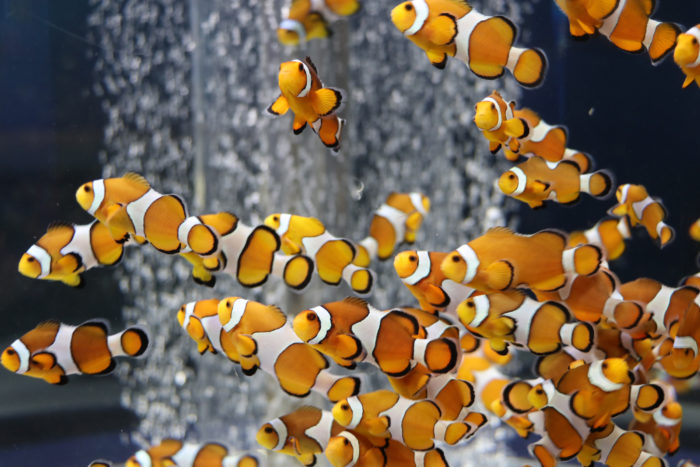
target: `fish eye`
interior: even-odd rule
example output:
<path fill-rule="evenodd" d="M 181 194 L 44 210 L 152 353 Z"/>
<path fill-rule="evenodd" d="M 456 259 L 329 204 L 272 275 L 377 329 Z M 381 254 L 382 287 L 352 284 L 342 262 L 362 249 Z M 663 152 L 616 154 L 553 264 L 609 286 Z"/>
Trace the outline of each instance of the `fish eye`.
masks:
<path fill-rule="evenodd" d="M 348 410 L 350 409 L 349 404 L 345 403 L 341 405 L 341 409 L 344 410 Z"/>
<path fill-rule="evenodd" d="M 459 257 L 455 255 L 452 256 L 452 261 L 456 263 L 460 261 Z"/>
<path fill-rule="evenodd" d="M 508 178 L 508 179 L 513 180 L 515 177 L 516 176 L 512 173 L 509 173 Z"/>
<path fill-rule="evenodd" d="M 602 364 L 602 369 L 604 370 L 608 368 L 608 364 L 605 362 L 603 363 Z"/>
<path fill-rule="evenodd" d="M 417 261 L 417 257 L 414 255 L 410 255 L 409 257 L 409 261 L 413 262 Z"/>
<path fill-rule="evenodd" d="M 300 63 L 298 67 L 299 71 L 303 71 L 303 64 Z"/>
<path fill-rule="evenodd" d="M 541 388 L 537 388 L 535 392 L 539 395 L 543 395 L 544 393 L 543 389 Z"/>
<path fill-rule="evenodd" d="M 83 188 L 83 190 L 87 193 L 89 193 L 91 190 L 89 186 L 87 185 L 86 184 Z"/>
<path fill-rule="evenodd" d="M 316 315 L 314 313 L 311 313 L 307 314 L 307 320 L 310 321 L 315 321 L 316 319 Z"/>
<path fill-rule="evenodd" d="M 698 43 L 698 42 L 697 38 L 693 37 L 691 39 L 691 43 L 694 45 Z"/>
<path fill-rule="evenodd" d="M 495 110 L 495 105 L 492 103 L 490 103 L 490 106 L 491 110 Z"/>
<path fill-rule="evenodd" d="M 8 350 L 6 351 L 8 355 L 12 355 L 11 356 L 16 354 L 16 353 L 11 347 L 10 349 L 6 349 Z"/>
<path fill-rule="evenodd" d="M 349 445 L 349 440 L 347 438 L 343 438 L 343 442 L 345 446 Z"/>
<path fill-rule="evenodd" d="M 471 308 L 474 308 L 475 305 L 474 305 L 473 301 L 467 301 L 467 306 Z"/>
<path fill-rule="evenodd" d="M 411 11 L 413 8 L 412 4 L 408 3 L 405 6 L 406 11 Z"/>
<path fill-rule="evenodd" d="M 32 262 L 36 261 L 35 260 L 35 258 L 31 256 L 29 256 L 27 260 L 27 261 Z"/>
<path fill-rule="evenodd" d="M 227 308 L 231 308 L 232 306 L 231 301 L 229 300 L 227 300 L 225 305 Z"/>
<path fill-rule="evenodd" d="M 274 217 L 273 215 L 273 220 L 276 222 L 280 221 L 279 220 L 279 216 L 275 215 Z"/>

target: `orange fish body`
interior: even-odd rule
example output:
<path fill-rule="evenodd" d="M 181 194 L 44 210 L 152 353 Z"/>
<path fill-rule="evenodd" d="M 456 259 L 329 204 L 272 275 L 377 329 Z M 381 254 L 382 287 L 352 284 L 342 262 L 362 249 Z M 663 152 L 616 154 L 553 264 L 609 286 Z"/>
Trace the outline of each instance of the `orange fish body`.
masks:
<path fill-rule="evenodd" d="M 46 233 L 21 257 L 18 267 L 19 272 L 28 277 L 62 282 L 73 287 L 80 287 L 84 283 L 82 272 L 97 266 L 106 266 L 113 265 L 119 262 L 123 253 L 124 244 L 116 241 L 111 235 L 109 229 L 103 224 L 97 220 L 87 225 L 77 225 L 62 223 L 54 223 L 49 226 Z"/>
<path fill-rule="evenodd" d="M 90 321 L 77 326 L 66 325 L 57 321 L 45 321 L 13 342 L 2 354 L 1 362 L 4 367 L 16 373 L 42 379 L 51 384 L 64 384 L 68 382 L 67 376 L 74 374 L 106 374 L 112 371 L 116 365 L 114 357 L 125 356 L 136 357 L 141 355 L 146 351 L 149 341 L 146 332 L 138 327 L 133 327 L 109 336 L 106 324 L 100 321 Z"/>
<path fill-rule="evenodd" d="M 543 207 L 545 200 L 552 200 L 562 204 L 570 204 L 578 201 L 581 192 L 600 198 L 604 197 L 609 193 L 612 183 L 610 176 L 605 171 L 600 171 L 589 174 L 582 174 L 580 169 L 576 163 L 566 160 L 555 163 L 551 163 L 537 156 L 533 156 L 524 162 L 502 174 L 498 182 L 499 187 L 503 193 L 514 198 L 527 203 L 531 208 Z"/>
<path fill-rule="evenodd" d="M 241 359 L 232 339 L 224 331 L 218 315 L 219 299 L 209 299 L 185 304 L 178 311 L 176 317 L 180 325 L 197 344 L 199 354 L 203 354 L 207 351 L 214 354 L 220 353 L 228 358 L 233 362 L 240 363 Z"/>
<path fill-rule="evenodd" d="M 595 245 L 601 248 L 607 261 L 611 261 L 620 257 L 626 248 L 625 240 L 631 238 L 631 234 L 629 222 L 626 217 L 621 218 L 609 218 L 599 221 L 592 227 L 584 231 L 576 231 L 569 234 L 569 247 L 573 247 L 578 245 L 587 243 Z"/>
<path fill-rule="evenodd" d="M 325 88 L 318 77 L 317 70 L 310 58 L 281 63 L 278 78 L 281 95 L 267 109 L 268 113 L 277 116 L 282 115 L 291 109 L 294 114 L 293 130 L 295 134 L 301 133 L 308 124 L 319 136 L 323 144 L 335 151 L 339 150 L 340 140 L 340 135 L 344 121 L 335 114 L 342 102 L 342 92 L 333 88 Z"/>
<path fill-rule="evenodd" d="M 380 467 L 398 465 L 410 467 L 446 467 L 448 464 L 441 449 L 437 448 L 426 451 L 414 451 L 397 441 L 393 440 L 387 440 L 386 446 L 380 448 L 373 445 L 363 436 L 351 430 L 347 430 L 330 439 L 328 446 L 324 452 L 327 458 L 333 467 L 353 466 L 358 467 Z"/>
<path fill-rule="evenodd" d="M 661 249 L 673 240 L 675 234 L 673 229 L 663 222 L 666 217 L 666 212 L 660 200 L 655 199 L 648 195 L 647 190 L 641 185 L 624 184 L 618 187 L 616 193 L 618 204 L 609 210 L 610 214 L 620 217 L 626 215 L 632 227 L 641 225 L 645 228 L 652 239 L 658 241 Z"/>
<path fill-rule="evenodd" d="M 279 41 L 286 45 L 298 45 L 312 39 L 328 37 L 331 33 L 328 27 L 328 22 L 356 13 L 360 7 L 359 0 L 292 0 L 289 8 L 283 11 L 283 19 L 278 26 L 277 33 Z"/>
<path fill-rule="evenodd" d="M 546 58 L 543 52 L 538 49 L 523 49 L 512 46 L 517 34 L 517 28 L 509 19 L 502 16 L 489 17 L 476 11 L 463 0 L 415 0 L 400 3 L 391 12 L 392 21 L 398 30 L 426 53 L 431 63 L 438 68 L 445 68 L 448 54 L 464 62 L 473 73 L 482 78 L 493 79 L 500 77 L 506 68 L 511 71 L 520 85 L 527 87 L 537 87 L 543 79 L 546 67 Z"/>
<path fill-rule="evenodd" d="M 676 46 L 674 50 L 674 60 L 686 76 L 683 85 L 683 89 L 695 81 L 700 88 L 700 23 L 678 36 Z"/>
<path fill-rule="evenodd" d="M 515 287 L 522 286 L 543 290 L 555 290 L 566 283 L 567 274 L 574 273 L 588 275 L 597 271 L 600 263 L 601 253 L 597 246 L 587 245 L 580 246 L 575 249 L 565 249 L 567 239 L 563 234 L 553 231 L 543 231 L 530 235 L 517 234 L 505 228 L 497 227 L 448 254 L 441 264 L 441 270 L 447 278 L 485 292 L 500 291 Z"/>
<path fill-rule="evenodd" d="M 515 107 L 515 101 L 506 102 L 497 91 L 493 91 L 488 97 L 475 104 L 474 122 L 489 142 L 489 149 L 493 154 L 503 147 L 506 158 L 511 161 L 519 159 L 520 140 L 528 135 L 530 129 L 526 121 L 514 115 Z"/>
<path fill-rule="evenodd" d="M 700 352 L 697 345 L 700 341 L 700 295 L 697 295 L 693 303 L 689 305 L 677 322 L 672 324 L 669 334 L 673 335 L 673 343 L 667 342 L 662 343 L 659 349 L 659 353 L 662 357 L 660 363 L 667 373 L 673 377 L 686 379 L 695 375 L 700 368 Z"/>
<path fill-rule="evenodd" d="M 151 447 L 146 450 L 140 450 L 125 462 L 125 467 L 150 467 L 163 466 L 198 467 L 256 467 L 261 464 L 257 456 L 250 454 L 236 454 L 224 446 L 218 443 L 208 443 L 200 444 L 188 443 L 173 439 L 165 439 L 159 444 Z M 89 464 L 91 466 L 107 466 L 112 464 L 97 462 Z"/>
<path fill-rule="evenodd" d="M 555 0 L 556 3 L 569 19 L 571 35 L 579 38 L 594 34 L 598 28 L 602 27 L 603 19 L 612 14 L 618 4 L 617 0 Z"/>
<path fill-rule="evenodd" d="M 680 404 L 674 400 L 664 405 L 652 414 L 654 415 L 646 421 L 641 421 L 634 419 L 630 425 L 630 430 L 637 430 L 646 433 L 645 450 L 653 454 L 662 456 L 666 454 L 674 455 L 680 447 L 680 442 L 679 438 L 682 422 L 682 416 L 683 412 Z"/>

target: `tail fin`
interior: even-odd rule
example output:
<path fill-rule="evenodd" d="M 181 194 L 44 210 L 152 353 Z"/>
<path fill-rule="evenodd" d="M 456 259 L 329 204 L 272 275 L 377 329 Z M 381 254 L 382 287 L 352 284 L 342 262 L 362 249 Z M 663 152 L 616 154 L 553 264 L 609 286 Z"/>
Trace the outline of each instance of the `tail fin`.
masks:
<path fill-rule="evenodd" d="M 536 48 L 532 49 L 527 49 L 511 47 L 506 66 L 513 74 L 518 83 L 524 87 L 533 88 L 537 87 L 542 84 L 547 67 L 547 59 L 545 53 L 541 50 Z"/>
<path fill-rule="evenodd" d="M 612 178 L 606 171 L 599 171 L 591 174 L 585 174 L 580 176 L 580 191 L 591 195 L 598 198 L 603 198 L 610 194 L 613 183 Z"/>
<path fill-rule="evenodd" d="M 108 337 L 108 345 L 113 357 L 120 356 L 126 356 L 137 357 L 143 355 L 147 350 L 149 343 L 149 339 L 147 331 L 139 326 L 135 326 L 126 329 L 120 333 L 115 334 Z"/>
<path fill-rule="evenodd" d="M 314 268 L 314 263 L 308 256 L 299 254 L 300 255 L 289 256 L 276 253 L 275 252 L 271 274 L 282 278 L 287 286 L 297 292 L 303 291 L 308 285 L 312 276 Z"/>
<path fill-rule="evenodd" d="M 353 264 L 360 267 L 368 267 L 372 258 L 371 258 L 369 250 L 361 243 L 356 245 L 356 255 Z"/>
<path fill-rule="evenodd" d="M 681 32 L 680 28 L 677 24 L 668 22 L 662 23 L 649 19 L 646 35 L 644 39 L 644 44 L 648 51 L 653 65 L 658 65 L 673 49 L 676 43 L 677 37 Z"/>
<path fill-rule="evenodd" d="M 672 242 L 675 237 L 675 230 L 671 227 L 663 222 L 659 222 L 657 225 L 657 231 L 659 243 L 660 248 L 663 248 L 671 242 Z"/>
<path fill-rule="evenodd" d="M 444 338 L 434 340 L 418 339 L 414 340 L 414 359 L 423 364 L 433 373 L 445 373 L 453 369 L 457 362 L 458 350 L 452 340 Z"/>
<path fill-rule="evenodd" d="M 247 287 L 254 287 L 260 285 L 265 282 L 272 269 L 274 256 L 280 247 L 280 240 L 276 233 L 269 227 L 261 225 L 254 228 L 248 237 L 238 259 L 237 269 L 236 267 L 238 281 L 243 285 Z"/>
<path fill-rule="evenodd" d="M 562 326 L 560 330 L 560 337 L 563 344 L 572 346 L 582 352 L 588 352 L 593 346 L 595 339 L 595 335 L 593 326 L 586 322 L 580 322 L 576 323 L 568 323 Z"/>
<path fill-rule="evenodd" d="M 439 448 L 435 448 L 428 451 L 414 451 L 414 461 L 416 466 L 421 465 L 427 467 L 448 467 L 448 463 L 446 459 L 443 451 Z"/>
<path fill-rule="evenodd" d="M 566 148 L 563 155 L 562 160 L 570 160 L 576 163 L 579 167 L 582 174 L 584 174 L 593 168 L 594 162 L 590 154 L 580 151 L 568 148 Z"/>
<path fill-rule="evenodd" d="M 650 384 L 642 384 L 633 396 L 635 400 L 635 408 L 644 412 L 650 412 L 655 410 L 661 406 L 665 400 L 665 393 L 662 387 L 656 384 L 650 383 Z"/>
<path fill-rule="evenodd" d="M 201 223 L 197 217 L 191 217 L 184 220 L 179 229 L 179 235 L 182 228 L 186 230 L 186 245 L 194 252 L 202 256 L 209 256 L 218 252 L 219 246 L 219 237 L 217 232 L 211 227 L 205 224 Z"/>
<path fill-rule="evenodd" d="M 350 264 L 343 269 L 342 277 L 355 293 L 361 296 L 366 296 L 370 294 L 375 280 L 375 275 L 372 270 L 358 267 L 352 264 Z"/>
<path fill-rule="evenodd" d="M 320 126 L 317 132 L 322 142 L 328 147 L 336 151 L 339 149 L 340 142 L 340 138 L 344 121 L 335 114 L 332 114 L 321 118 Z"/>
<path fill-rule="evenodd" d="M 590 275 L 595 273 L 599 269 L 602 258 L 602 253 L 599 247 L 589 244 L 585 244 L 573 248 L 565 249 L 562 255 L 562 262 L 565 273 L 574 273 L 582 275 Z"/>
<path fill-rule="evenodd" d="M 612 317 L 617 325 L 622 329 L 630 329 L 635 327 L 640 321 L 645 311 L 641 304 L 631 301 L 621 301 L 615 305 L 612 311 Z"/>
<path fill-rule="evenodd" d="M 336 402 L 358 394 L 361 388 L 361 378 L 353 376 L 339 376 L 325 370 L 321 370 L 318 375 L 315 383 L 312 389 L 326 397 L 332 402 Z"/>
<path fill-rule="evenodd" d="M 467 423 L 461 422 L 451 422 L 443 420 L 440 420 L 435 424 L 434 431 L 435 440 L 443 441 L 450 445 L 455 445 L 469 434 L 471 428 Z"/>

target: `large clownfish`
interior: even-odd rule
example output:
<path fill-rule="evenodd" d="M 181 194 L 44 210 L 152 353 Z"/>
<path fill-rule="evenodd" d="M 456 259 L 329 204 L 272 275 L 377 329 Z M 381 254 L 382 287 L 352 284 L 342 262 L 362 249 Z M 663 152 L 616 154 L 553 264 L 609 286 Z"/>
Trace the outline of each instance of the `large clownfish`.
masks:
<path fill-rule="evenodd" d="M 76 191 L 76 198 L 81 207 L 108 227 L 114 239 L 121 241 L 126 240 L 130 234 L 136 236 L 138 240 L 145 239 L 160 251 L 171 254 L 176 253 L 188 248 L 200 255 L 205 256 L 217 254 L 219 246 L 218 235 L 209 227 L 204 225 L 195 217 L 188 217 L 186 205 L 180 197 L 172 194 L 164 195 L 151 188 L 149 183 L 140 174 L 128 173 L 121 177 L 95 180 L 84 184 Z"/>
<path fill-rule="evenodd" d="M 305 60 L 295 60 L 281 63 L 278 78 L 281 95 L 267 108 L 267 112 L 275 116 L 284 115 L 290 108 L 294 114 L 293 130 L 295 134 L 300 134 L 308 124 L 317 133 L 324 144 L 335 151 L 339 150 L 341 132 L 344 120 L 335 115 L 341 104 L 343 96 L 340 90 L 332 88 L 325 88 L 318 77 L 317 70 L 310 58 L 306 56 Z"/>
<path fill-rule="evenodd" d="M 471 71 L 481 78 L 492 79 L 500 77 L 506 69 L 510 70 L 519 84 L 526 87 L 535 87 L 542 83 L 547 63 L 545 53 L 538 49 L 525 49 L 512 46 L 517 34 L 517 28 L 508 18 L 501 16 L 490 17 L 477 12 L 465 0 L 414 0 L 401 3 L 392 10 L 391 15 L 392 21 L 399 31 L 416 45 L 425 51 L 431 63 L 438 68 L 444 68 L 448 55 L 458 58 L 466 64 Z"/>
<path fill-rule="evenodd" d="M 662 248 L 670 243 L 673 239 L 675 235 L 674 229 L 664 222 L 667 214 L 661 200 L 651 197 L 644 186 L 640 185 L 626 184 L 618 186 L 616 193 L 618 204 L 612 207 L 609 211 L 610 214 L 620 217 L 627 216 L 631 227 L 642 225 L 652 239 L 658 241 L 660 247 Z"/>
<path fill-rule="evenodd" d="M 694 81 L 700 87 L 700 24 L 691 28 L 684 33 L 679 35 L 677 39 L 677 43 L 674 52 L 674 60 L 686 76 L 682 86 L 684 88 L 688 86 Z"/>
<path fill-rule="evenodd" d="M 278 41 L 286 45 L 298 45 L 312 39 L 319 38 L 326 38 L 332 34 L 328 26 L 328 22 L 356 13 L 360 7 L 359 0 L 292 0 L 289 8 L 283 10 L 283 19 L 280 23 L 277 30 Z"/>
<path fill-rule="evenodd" d="M 1 355 L 1 362 L 4 367 L 15 373 L 42 379 L 51 384 L 64 384 L 68 382 L 67 376 L 75 374 L 101 375 L 111 372 L 116 366 L 115 357 L 125 356 L 138 357 L 146 351 L 149 341 L 147 333 L 141 327 L 133 327 L 109 336 L 106 324 L 101 321 L 90 321 L 77 326 L 73 326 L 50 320 L 41 323 L 11 344 Z"/>

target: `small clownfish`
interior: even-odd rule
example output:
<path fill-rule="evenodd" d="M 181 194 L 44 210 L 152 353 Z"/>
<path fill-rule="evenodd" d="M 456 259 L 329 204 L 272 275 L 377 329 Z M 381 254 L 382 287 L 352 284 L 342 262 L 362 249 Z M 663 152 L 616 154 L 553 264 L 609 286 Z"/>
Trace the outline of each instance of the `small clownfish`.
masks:
<path fill-rule="evenodd" d="M 229 297 L 219 301 L 218 314 L 224 330 L 233 341 L 240 356 L 243 372 L 248 375 L 254 374 L 258 368 L 275 377 L 283 390 L 294 397 L 305 397 L 313 390 L 334 401 L 359 393 L 360 379 L 356 377 L 346 377 L 335 375 L 327 371 L 328 363 L 321 353 L 299 339 L 288 322 L 285 314 L 277 306 L 270 306 L 236 297 Z"/>
<path fill-rule="evenodd" d="M 174 439 L 165 439 L 159 444 L 151 447 L 146 450 L 139 450 L 125 462 L 124 467 L 144 467 L 167 466 L 190 467 L 257 467 L 261 464 L 258 456 L 247 453 L 237 454 L 220 444 L 211 442 L 201 444 L 189 443 Z M 112 467 L 111 463 L 104 461 L 95 461 L 87 467 Z"/>
<path fill-rule="evenodd" d="M 233 342 L 228 336 L 224 330 L 218 316 L 219 299 L 211 299 L 207 300 L 202 300 L 185 304 L 178 310 L 176 317 L 180 325 L 197 344 L 198 353 L 203 354 L 208 351 L 214 354 L 222 354 L 234 362 L 240 363 L 241 358 Z"/>
<path fill-rule="evenodd" d="M 370 225 L 369 236 L 359 242 L 357 255 L 353 263 L 359 266 L 366 267 L 373 258 L 377 257 L 381 260 L 385 260 L 392 256 L 399 245 L 403 243 L 413 244 L 424 218 L 430 210 L 430 201 L 428 197 L 418 192 L 404 193 L 391 192 L 385 202 L 375 211 Z"/>
<path fill-rule="evenodd" d="M 565 285 L 569 274 L 591 275 L 598 270 L 602 256 L 600 249 L 592 245 L 583 245 L 570 249 L 566 248 L 567 239 L 564 234 L 551 230 L 544 230 L 531 235 L 521 235 L 503 227 L 496 227 L 489 230 L 483 235 L 463 245 L 447 255 L 441 264 L 441 270 L 447 278 L 485 292 L 498 291 L 521 286 L 542 290 L 555 290 Z"/>
<path fill-rule="evenodd" d="M 586 193 L 597 198 L 604 198 L 609 193 L 612 186 L 612 177 L 605 171 L 599 171 L 583 175 L 577 164 L 569 160 L 565 160 L 555 163 L 551 163 L 537 156 L 533 156 L 524 162 L 512 168 L 501 175 L 498 181 L 498 186 L 503 193 L 515 199 L 525 202 L 532 208 L 538 208 L 543 206 L 546 200 L 552 200 L 561 204 L 571 204 L 578 201 L 581 193 Z"/>
<path fill-rule="evenodd" d="M 515 101 L 506 102 L 498 92 L 494 90 L 489 96 L 475 104 L 474 122 L 489 142 L 489 151 L 494 154 L 503 146 L 505 158 L 513 162 L 519 158 L 520 140 L 528 135 L 530 129 L 528 124 L 524 119 L 514 116 L 515 106 Z"/>
<path fill-rule="evenodd" d="M 471 369 L 475 379 L 474 383 L 477 388 L 478 400 L 481 406 L 499 418 L 513 428 L 520 437 L 527 438 L 533 427 L 526 414 L 533 408 L 527 401 L 523 402 L 519 395 L 520 389 L 504 391 L 510 387 L 519 388 L 523 385 L 516 384 L 494 367 L 487 367 L 486 369 L 480 370 Z"/>
<path fill-rule="evenodd" d="M 282 240 L 281 248 L 287 254 L 304 253 L 313 259 L 319 276 L 323 282 L 332 285 L 338 285 L 342 279 L 347 282 L 354 292 L 360 295 L 366 295 L 370 293 L 374 282 L 374 274 L 371 270 L 353 264 L 357 251 L 354 244 L 349 240 L 335 237 L 327 231 L 324 225 L 317 218 L 282 213 L 270 214 L 263 223 L 274 230 Z"/>
<path fill-rule="evenodd" d="M 675 331 L 672 349 L 668 355 L 668 359 L 673 367 L 673 371 L 668 371 L 675 377 L 681 376 L 686 377 L 696 374 L 700 366 L 700 352 L 697 345 L 700 341 L 700 294 L 698 294 L 695 299 L 693 304 L 689 305 L 685 313 L 681 318 Z M 670 366 L 665 362 L 666 358 L 662 358 L 661 362 L 665 369 Z"/>
<path fill-rule="evenodd" d="M 616 193 L 618 204 L 609 209 L 609 214 L 619 217 L 627 216 L 631 227 L 642 225 L 652 239 L 658 241 L 660 248 L 662 248 L 670 243 L 673 239 L 675 235 L 674 229 L 663 222 L 667 215 L 665 208 L 659 199 L 652 198 L 647 192 L 644 186 L 640 185 L 625 184 L 618 187 Z"/>
<path fill-rule="evenodd" d="M 626 248 L 625 241 L 631 237 L 631 230 L 627 216 L 620 218 L 606 218 L 599 221 L 592 227 L 584 231 L 577 231 L 569 233 L 569 247 L 573 247 L 578 245 L 587 243 L 595 245 L 601 248 L 607 261 L 611 261 L 620 257 Z"/>
<path fill-rule="evenodd" d="M 336 115 L 344 96 L 340 90 L 332 88 L 325 88 L 318 77 L 317 70 L 310 58 L 306 57 L 303 61 L 299 60 L 288 61 L 281 64 L 278 79 L 281 95 L 267 108 L 267 112 L 274 116 L 284 115 L 290 108 L 294 114 L 293 132 L 298 135 L 305 129 L 307 124 L 318 134 L 322 142 L 328 147 L 335 151 L 339 151 L 341 131 L 345 121 Z"/>
<path fill-rule="evenodd" d="M 441 69 L 445 67 L 448 55 L 455 57 L 464 62 L 472 72 L 481 78 L 494 79 L 503 75 L 505 69 L 510 70 L 519 84 L 525 87 L 537 87 L 543 80 L 547 64 L 546 55 L 539 49 L 525 49 L 512 46 L 517 34 L 517 28 L 508 18 L 501 16 L 490 17 L 477 12 L 465 0 L 415 0 L 403 2 L 390 11 L 392 22 L 401 33 L 424 51 L 433 65 Z"/>
<path fill-rule="evenodd" d="M 686 76 L 682 86 L 684 88 L 688 86 L 695 81 L 698 86 L 700 86 L 700 23 L 678 36 L 674 52 L 674 60 Z"/>
<path fill-rule="evenodd" d="M 389 439 L 385 447 L 377 447 L 368 442 L 365 437 L 351 430 L 346 430 L 331 438 L 324 452 L 327 458 L 333 467 L 385 467 L 397 465 L 411 467 L 447 467 L 447 462 L 441 449 L 437 448 L 426 451 L 414 451 L 397 441 Z"/>
<path fill-rule="evenodd" d="M 79 225 L 57 222 L 50 224 L 45 234 L 23 254 L 18 265 L 18 269 L 21 274 L 31 278 L 60 281 L 67 285 L 74 287 L 80 287 L 84 286 L 83 272 L 97 266 L 110 266 L 116 264 L 121 260 L 125 244 L 115 241 L 112 237 L 108 228 L 100 222 L 96 220 L 90 224 Z M 136 243 L 130 240 L 126 243 Z"/>
<path fill-rule="evenodd" d="M 305 466 L 316 465 L 316 455 L 321 454 L 329 443 L 329 439 L 346 430 L 334 420 L 330 411 L 323 410 L 310 406 L 304 406 L 294 411 L 263 424 L 256 434 L 256 441 L 264 448 L 295 457 Z"/>
<path fill-rule="evenodd" d="M 675 454 L 678 450 L 680 446 L 680 434 L 683 413 L 681 405 L 677 401 L 673 400 L 665 404 L 654 412 L 652 416 L 646 421 L 641 421 L 635 418 L 630 425 L 630 430 L 637 430 L 645 433 L 645 450 L 656 455 Z"/>
<path fill-rule="evenodd" d="M 582 352 L 588 352 L 594 344 L 595 336 L 593 327 L 586 322 L 570 323 L 571 315 L 565 306 L 553 301 L 539 302 L 518 291 L 512 291 L 504 293 L 492 293 L 469 298 L 460 304 L 457 311 L 461 322 L 471 332 L 477 336 L 488 339 L 490 345 L 496 352 L 507 353 L 508 343 L 525 348 L 538 355 L 557 352 L 564 345 L 570 345 Z"/>
<path fill-rule="evenodd" d="M 426 386 L 424 397 L 421 398 L 430 400 L 436 403 L 440 409 L 443 420 L 464 420 L 470 413 L 470 409 L 475 401 L 475 390 L 473 384 L 452 374 L 443 374 L 431 377 Z"/>
<path fill-rule="evenodd" d="M 475 290 L 446 278 L 439 267 L 448 253 L 408 250 L 397 254 L 394 259 L 394 267 L 400 279 L 418 301 L 420 308 L 425 311 L 432 313 L 454 310 L 458 303 L 470 296 Z"/>
<path fill-rule="evenodd" d="M 689 232 L 690 236 L 693 240 L 700 241 L 700 218 L 693 223 L 689 229 Z"/>
<path fill-rule="evenodd" d="M 424 365 L 432 372 L 445 373 L 454 368 L 458 362 L 459 350 L 454 339 L 446 337 L 439 337 L 432 339 L 420 339 L 416 337 L 421 330 L 416 318 L 398 309 L 386 311 L 380 311 L 360 299 L 350 297 L 342 301 L 328 303 L 299 313 L 293 320 L 294 331 L 303 341 L 308 343 L 321 352 L 332 357 L 339 364 L 352 368 L 357 361 L 367 361 L 375 364 L 386 374 L 396 377 L 403 376 L 413 367 L 415 361 Z"/>
<path fill-rule="evenodd" d="M 280 23 L 277 30 L 278 40 L 285 45 L 297 45 L 316 38 L 325 38 L 331 35 L 327 22 L 336 20 L 343 16 L 348 16 L 357 12 L 360 8 L 360 3 L 356 0 L 292 0 L 288 9 L 284 9 L 282 14 L 284 18 Z"/>
<path fill-rule="evenodd" d="M 145 239 L 160 251 L 170 254 L 177 253 L 187 248 L 202 256 L 212 255 L 218 253 L 219 241 L 217 234 L 209 227 L 204 225 L 195 217 L 188 217 L 186 205 L 180 197 L 172 194 L 164 195 L 151 188 L 149 183 L 140 174 L 128 173 L 121 177 L 95 180 L 84 184 L 76 191 L 76 198 L 81 207 L 109 228 L 113 238 L 120 242 L 126 240 L 130 234 L 136 236 L 138 241 Z"/>
<path fill-rule="evenodd" d="M 112 371 L 116 365 L 114 358 L 122 356 L 137 357 L 146 352 L 149 342 L 148 334 L 141 327 L 131 327 L 109 336 L 107 325 L 101 321 L 89 321 L 77 326 L 73 326 L 50 320 L 41 323 L 18 339 L 5 349 L 1 356 L 1 362 L 4 367 L 15 373 L 42 379 L 51 384 L 64 384 L 68 382 L 68 376 L 75 374 L 104 375 Z"/>
<path fill-rule="evenodd" d="M 435 447 L 434 441 L 444 441 L 452 445 L 474 434 L 480 426 L 470 420 L 455 422 L 442 419 L 440 410 L 436 403 L 428 400 L 413 400 L 402 397 L 396 393 L 388 390 L 379 390 L 373 392 L 351 397 L 336 403 L 332 410 L 333 416 L 338 423 L 360 433 L 375 437 L 391 439 L 402 443 L 411 449 L 418 450 L 429 450 Z M 485 422 L 484 418 L 479 418 L 478 422 Z"/>

